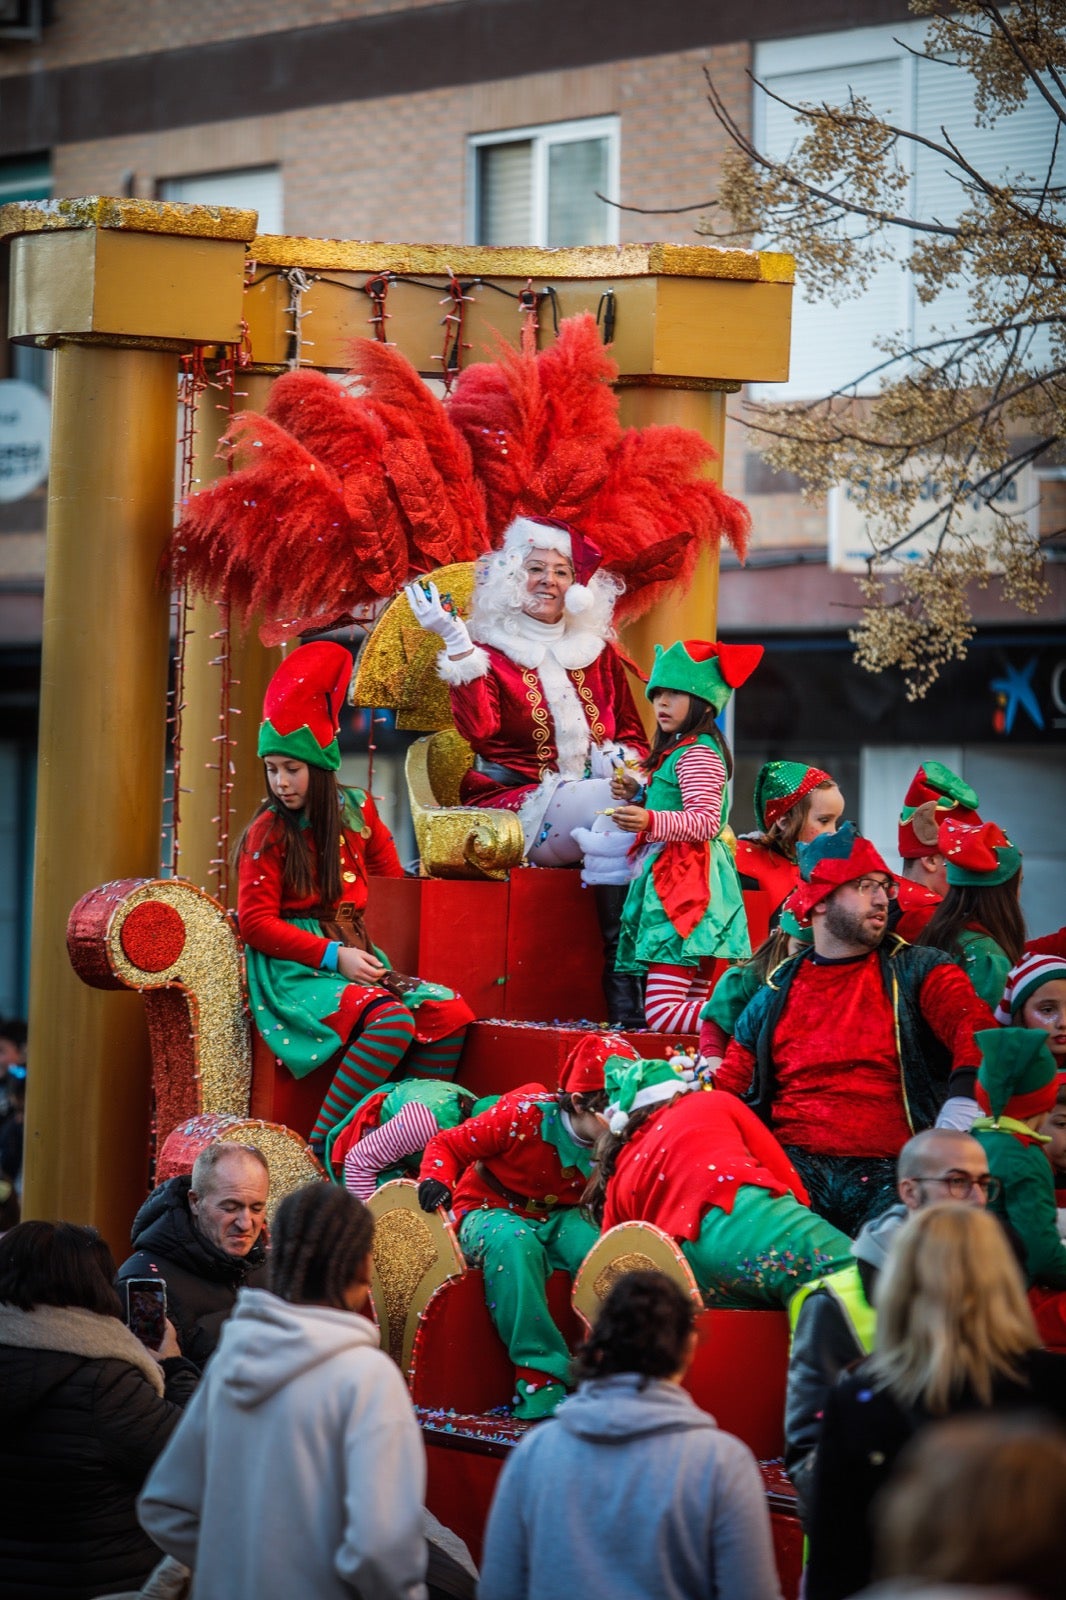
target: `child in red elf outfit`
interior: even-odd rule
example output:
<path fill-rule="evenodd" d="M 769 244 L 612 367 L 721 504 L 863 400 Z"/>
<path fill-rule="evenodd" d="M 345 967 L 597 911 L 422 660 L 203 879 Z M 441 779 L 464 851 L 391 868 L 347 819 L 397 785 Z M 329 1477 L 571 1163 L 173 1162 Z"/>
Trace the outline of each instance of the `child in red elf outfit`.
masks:
<path fill-rule="evenodd" d="M 679 1076 L 675 1061 L 615 1059 L 606 1062 L 609 1134 L 598 1145 L 598 1166 L 587 1195 L 592 1210 L 606 1229 L 627 1221 L 650 1221 L 677 1241 L 710 1304 L 785 1307 L 810 1272 L 832 1271 L 851 1262 L 851 1239 L 812 1211 L 803 1181 L 774 1136 L 741 1100 L 723 1091 L 695 1092 L 699 1081 Z"/>
<path fill-rule="evenodd" d="M 757 775 L 753 799 L 758 831 L 738 837 L 735 858 L 742 889 L 762 891 L 768 902 L 765 908 L 771 924 L 799 879 L 796 845 L 835 830 L 844 810 L 844 799 L 834 779 L 822 769 L 792 761 L 776 760 L 765 763 Z M 762 921 L 754 925 L 762 932 Z"/>
<path fill-rule="evenodd" d="M 398 1072 L 451 1078 L 472 1013 L 462 999 L 440 986 L 406 980 L 397 984 L 367 936 L 364 919 L 370 875 L 403 876 L 391 835 L 366 791 L 340 788 L 334 776 L 340 764 L 338 725 L 352 671 L 350 653 L 334 643 L 318 642 L 295 649 L 276 671 L 267 690 L 257 750 L 264 761 L 268 796 L 238 842 L 238 919 L 243 940 L 253 1021 L 271 1048 L 296 1078 L 341 1058 L 311 1135 L 312 1146 L 322 1149 L 327 1134 L 359 1098 Z"/>
<path fill-rule="evenodd" d="M 550 1416 L 566 1394 L 572 1357 L 546 1306 L 546 1280 L 557 1267 L 574 1275 L 597 1238 L 597 1228 L 578 1210 L 592 1167 L 594 1142 L 604 1130 L 604 1060 L 611 1055 L 636 1056 L 625 1039 L 613 1034 L 590 1035 L 574 1050 L 561 1075 L 558 1094 L 535 1082 L 507 1093 L 490 1110 L 434 1137 L 426 1146 L 420 1171 L 419 1202 L 425 1211 L 450 1206 L 459 1225 L 459 1241 L 469 1261 L 483 1270 L 488 1309 L 516 1368 L 516 1416 L 528 1420 Z"/>

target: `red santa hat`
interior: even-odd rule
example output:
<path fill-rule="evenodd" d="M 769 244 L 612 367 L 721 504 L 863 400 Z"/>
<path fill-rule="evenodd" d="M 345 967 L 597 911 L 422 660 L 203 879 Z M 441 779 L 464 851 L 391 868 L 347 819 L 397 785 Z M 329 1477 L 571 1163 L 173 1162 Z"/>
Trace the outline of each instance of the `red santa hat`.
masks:
<path fill-rule="evenodd" d="M 633 1060 L 639 1059 L 637 1050 L 619 1033 L 606 1032 L 587 1035 L 581 1040 L 568 1057 L 559 1078 L 559 1090 L 565 1093 L 592 1094 L 605 1089 L 604 1065 L 612 1057 L 623 1057 Z"/>
<path fill-rule="evenodd" d="M 569 523 L 560 519 L 554 520 L 539 516 L 523 514 L 514 518 L 505 531 L 502 548 L 506 551 L 519 550 L 525 555 L 532 549 L 557 551 L 569 559 L 574 573 L 574 581 L 566 593 L 565 607 L 572 614 L 579 614 L 587 610 L 593 602 L 588 585 L 602 563 L 602 550 Z"/>

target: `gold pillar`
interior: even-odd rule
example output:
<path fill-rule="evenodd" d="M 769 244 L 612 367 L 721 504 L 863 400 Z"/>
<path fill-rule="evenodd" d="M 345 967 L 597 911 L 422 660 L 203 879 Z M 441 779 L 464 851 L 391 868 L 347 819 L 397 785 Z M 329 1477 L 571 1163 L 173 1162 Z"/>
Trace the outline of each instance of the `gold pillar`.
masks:
<path fill-rule="evenodd" d="M 149 1063 L 143 1005 L 136 995 L 96 992 L 79 981 L 66 957 L 65 932 L 70 907 L 87 889 L 120 876 L 155 875 L 159 865 L 168 643 L 167 598 L 155 575 L 172 523 L 177 358 L 164 352 L 62 342 L 56 350 L 47 536 L 29 1026 L 32 1049 L 26 1125 L 24 1215 L 96 1223 L 117 1251 L 124 1248 L 131 1214 L 144 1194 L 149 1132 Z"/>
<path fill-rule="evenodd" d="M 717 629 L 718 563 L 717 554 L 702 552 L 687 590 L 675 594 L 624 630 L 624 645 L 645 672 L 653 662 L 656 643 L 667 647 L 678 639 L 715 638 Z M 670 388 L 668 379 L 654 386 L 628 385 L 620 390 L 620 419 L 625 426 L 672 425 L 696 429 L 717 452 L 709 474 L 721 485 L 722 479 L 727 394 L 718 389 Z M 654 727 L 650 706 L 640 694 L 636 700 L 649 732 Z"/>
<path fill-rule="evenodd" d="M 216 664 L 225 642 L 215 636 L 223 625 L 217 605 L 198 598 L 191 608 L 185 659 L 180 779 L 182 790 L 179 811 L 179 873 L 218 898 L 220 878 L 213 864 L 219 853 L 220 816 L 219 759 L 233 761 L 233 789 L 230 795 L 230 844 L 263 798 L 262 768 L 256 756 L 256 739 L 264 691 L 281 655 L 260 645 L 254 626 L 243 632 L 236 620 L 229 624 L 229 648 L 232 683 L 229 757 L 218 744 L 222 669 Z M 199 398 L 193 473 L 198 488 L 224 475 L 225 463 L 217 458 L 218 443 L 229 422 L 228 408 L 219 408 L 220 392 L 210 387 Z M 237 408 L 263 410 L 271 380 L 268 376 L 237 373 Z M 227 904 L 236 904 L 236 875 L 231 875 Z"/>

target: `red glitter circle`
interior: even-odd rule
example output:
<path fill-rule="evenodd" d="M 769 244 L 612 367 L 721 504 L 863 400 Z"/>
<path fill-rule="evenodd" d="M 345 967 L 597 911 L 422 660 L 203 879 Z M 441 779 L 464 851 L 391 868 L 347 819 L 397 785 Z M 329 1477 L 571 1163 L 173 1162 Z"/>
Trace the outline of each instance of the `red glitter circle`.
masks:
<path fill-rule="evenodd" d="M 123 922 L 120 934 L 122 950 L 133 965 L 146 972 L 159 972 L 171 966 L 182 953 L 186 940 L 186 930 L 180 914 L 173 907 L 158 901 L 145 901 L 133 908 Z"/>

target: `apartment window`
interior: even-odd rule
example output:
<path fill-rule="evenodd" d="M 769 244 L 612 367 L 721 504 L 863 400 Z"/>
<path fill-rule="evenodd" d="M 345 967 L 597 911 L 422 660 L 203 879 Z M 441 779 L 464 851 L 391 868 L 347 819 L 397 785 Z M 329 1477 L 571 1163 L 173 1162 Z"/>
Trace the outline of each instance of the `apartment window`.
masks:
<path fill-rule="evenodd" d="M 473 198 L 472 232 L 476 243 L 494 245 L 571 246 L 614 243 L 618 240 L 618 211 L 597 195 L 618 196 L 619 128 L 617 117 L 605 117 L 477 135 L 470 139 L 470 193 Z"/>
<path fill-rule="evenodd" d="M 922 22 L 887 28 L 873 28 L 768 42 L 755 48 L 754 75 L 776 95 L 791 103 L 844 104 L 852 91 L 868 101 L 874 113 L 940 143 L 944 126 L 970 162 L 992 179 L 1021 174 L 1043 181 L 1057 132 L 1055 111 L 1033 91 L 1024 106 L 991 128 L 977 126 L 973 79 L 967 72 L 917 56 L 925 32 Z M 874 339 L 898 332 L 915 342 L 965 328 L 970 316 L 966 282 L 947 286 L 930 304 L 921 305 L 905 263 L 912 242 L 908 234 L 888 232 L 894 256 L 877 267 L 861 296 L 835 305 L 830 298 L 809 299 L 798 282 L 793 312 L 791 377 L 788 383 L 756 387 L 758 396 L 776 401 L 817 397 L 847 383 L 885 358 Z M 942 157 L 921 146 L 901 148 L 901 158 L 910 162 L 910 186 L 899 207 L 922 220 L 953 221 L 967 198 Z M 785 106 L 755 90 L 754 125 L 757 142 L 772 155 L 786 157 L 798 134 L 797 118 Z M 1053 182 L 1066 185 L 1066 141 L 1061 141 Z M 879 384 L 873 379 L 862 388 L 873 393 Z"/>
<path fill-rule="evenodd" d="M 281 170 L 275 166 L 188 175 L 161 180 L 157 186 L 158 197 L 163 200 L 223 206 L 257 211 L 258 215 L 258 231 L 263 234 L 278 234 L 283 232 L 283 191 Z"/>

